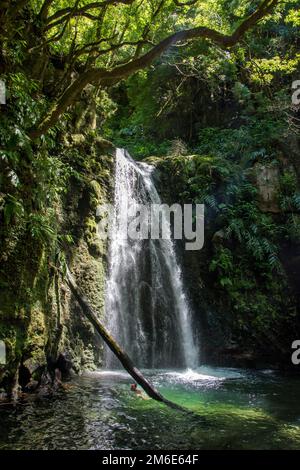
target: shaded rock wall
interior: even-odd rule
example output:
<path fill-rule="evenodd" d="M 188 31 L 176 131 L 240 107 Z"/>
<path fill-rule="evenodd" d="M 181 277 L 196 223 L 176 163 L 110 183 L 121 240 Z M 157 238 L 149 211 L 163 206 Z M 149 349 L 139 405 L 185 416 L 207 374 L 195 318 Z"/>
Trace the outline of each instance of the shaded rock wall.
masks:
<path fill-rule="evenodd" d="M 231 163 L 228 174 L 224 172 L 226 161 L 218 163 L 218 159 L 201 155 L 176 157 L 150 158 L 146 160 L 157 166 L 157 183 L 165 202 L 172 203 L 205 202 L 205 242 L 201 251 L 185 251 L 182 245 L 178 244 L 178 251 L 183 261 L 185 282 L 194 307 L 196 328 L 200 337 L 202 362 L 224 366 L 292 368 L 291 357 L 291 343 L 300 336 L 300 293 L 299 234 L 296 228 L 297 208 L 291 204 L 300 185 L 294 167 L 287 153 L 278 152 L 277 162 L 264 163 L 254 162 L 250 168 L 242 168 Z M 280 267 L 272 268 L 270 258 L 267 252 L 258 260 L 255 247 L 258 241 L 258 250 L 264 243 L 269 248 L 275 243 Z M 252 200 L 242 199 L 242 192 L 237 199 L 232 199 L 228 186 L 236 185 L 236 192 L 243 184 L 247 190 L 249 181 Z M 237 235 L 228 232 L 229 222 L 253 237 L 248 244 L 246 239 L 238 240 Z M 295 235 L 291 224 L 295 222 Z M 228 210 L 232 212 L 231 219 L 228 215 Z M 248 253 L 251 242 L 252 253 Z M 265 225 L 270 226 L 269 232 Z"/>
<path fill-rule="evenodd" d="M 26 391 L 41 385 L 51 385 L 56 367 L 65 373 L 73 369 L 77 373 L 85 369 L 92 369 L 101 365 L 103 347 L 90 324 L 82 317 L 80 309 L 70 294 L 57 270 L 63 270 L 67 264 L 95 310 L 101 318 L 103 314 L 107 246 L 97 235 L 96 209 L 98 205 L 111 201 L 114 159 L 114 150 L 110 143 L 95 136 L 65 134 L 61 150 L 64 158 L 74 162 L 75 175 L 70 175 L 66 184 L 66 189 L 55 205 L 56 223 L 60 236 L 56 241 L 45 246 L 29 237 L 25 226 L 17 225 L 10 233 L 2 231 L 3 248 L 0 278 L 0 339 L 4 341 L 6 348 L 6 365 L 0 365 L 0 391 L 15 394 L 21 390 Z M 83 163 L 77 157 L 81 154 L 85 156 Z M 64 241 L 67 236 L 69 242 Z"/>

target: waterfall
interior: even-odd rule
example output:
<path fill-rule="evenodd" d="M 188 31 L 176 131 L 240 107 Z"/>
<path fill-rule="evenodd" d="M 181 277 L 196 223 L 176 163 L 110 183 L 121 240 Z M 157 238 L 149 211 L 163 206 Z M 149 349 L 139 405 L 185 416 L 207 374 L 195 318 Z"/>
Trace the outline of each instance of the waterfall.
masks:
<path fill-rule="evenodd" d="M 173 239 L 141 240 L 133 240 L 125 236 L 127 228 L 122 220 L 122 214 L 130 207 L 134 207 L 138 204 L 162 204 L 152 177 L 153 167 L 144 163 L 137 163 L 122 149 L 117 149 L 116 156 L 114 202 L 114 211 L 112 219 L 109 254 L 109 270 L 106 291 L 105 307 L 107 327 L 138 366 L 148 368 L 179 367 L 196 367 L 198 360 L 198 350 L 193 334 L 191 312 L 183 286 L 181 269 L 176 257 Z M 106 367 L 114 367 L 116 364 L 111 352 L 106 350 Z"/>

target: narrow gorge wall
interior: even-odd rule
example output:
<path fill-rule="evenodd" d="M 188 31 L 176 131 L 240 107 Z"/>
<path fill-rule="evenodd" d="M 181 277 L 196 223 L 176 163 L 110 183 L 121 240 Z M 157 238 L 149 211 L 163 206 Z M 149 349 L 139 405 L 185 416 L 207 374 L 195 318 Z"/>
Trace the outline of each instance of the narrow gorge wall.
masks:
<path fill-rule="evenodd" d="M 0 339 L 6 344 L 6 365 L 0 365 L 0 393 L 16 393 L 21 389 L 25 391 L 36 388 L 39 384 L 50 388 L 56 367 L 63 373 L 73 369 L 77 372 L 87 368 L 92 369 L 102 364 L 102 344 L 89 323 L 82 316 L 79 308 L 66 287 L 56 269 L 64 270 L 66 262 L 95 310 L 103 314 L 107 246 L 103 241 L 98 239 L 96 231 L 96 209 L 99 204 L 109 202 L 112 194 L 114 154 L 112 145 L 94 135 L 72 134 L 64 134 L 64 139 L 56 150 L 62 152 L 61 159 L 66 161 L 72 170 L 68 173 L 65 183 L 65 190 L 61 192 L 53 207 L 54 219 L 51 223 L 55 226 L 58 234 L 57 238 L 44 244 L 28 230 L 28 224 L 12 221 L 9 228 L 3 223 L 1 233 L 0 312 Z"/>

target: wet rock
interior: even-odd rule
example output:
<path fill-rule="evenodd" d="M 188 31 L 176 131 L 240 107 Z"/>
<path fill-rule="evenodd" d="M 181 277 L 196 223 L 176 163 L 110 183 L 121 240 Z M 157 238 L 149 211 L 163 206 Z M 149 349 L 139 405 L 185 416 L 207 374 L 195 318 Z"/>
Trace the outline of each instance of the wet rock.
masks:
<path fill-rule="evenodd" d="M 73 366 L 71 358 L 68 353 L 61 353 L 58 358 L 56 363 L 56 367 L 55 372 L 57 376 L 58 372 L 61 374 L 61 373 L 67 375 L 69 374 Z"/>
<path fill-rule="evenodd" d="M 221 244 L 223 243 L 225 238 L 225 234 L 224 230 L 221 229 L 214 233 L 213 237 L 212 238 L 212 242 L 215 244 Z"/>
<path fill-rule="evenodd" d="M 56 391 L 63 387 L 62 380 L 62 375 L 61 371 L 57 368 L 54 373 L 53 390 Z"/>
<path fill-rule="evenodd" d="M 28 383 L 24 388 L 24 391 L 30 393 L 34 392 L 38 389 L 39 385 L 39 382 L 36 380 L 31 379 Z"/>
<path fill-rule="evenodd" d="M 23 366 L 27 368 L 27 369 L 31 375 L 31 376 L 37 372 L 40 368 L 44 367 L 45 363 L 45 360 L 41 361 L 37 360 L 37 358 L 30 358 L 30 359 L 23 361 Z"/>
<path fill-rule="evenodd" d="M 7 394 L 4 389 L 0 389 L 0 401 L 1 401 L 7 400 L 8 396 L 7 398 Z"/>
<path fill-rule="evenodd" d="M 52 379 L 49 373 L 50 372 L 44 372 L 44 373 L 42 376 L 40 385 L 38 391 L 38 397 L 44 398 L 49 397 L 51 397 L 53 394 L 53 388 Z"/>
<path fill-rule="evenodd" d="M 19 384 L 23 390 L 24 389 L 30 381 L 31 379 L 31 374 L 28 368 L 23 364 L 21 364 L 19 370 Z"/>

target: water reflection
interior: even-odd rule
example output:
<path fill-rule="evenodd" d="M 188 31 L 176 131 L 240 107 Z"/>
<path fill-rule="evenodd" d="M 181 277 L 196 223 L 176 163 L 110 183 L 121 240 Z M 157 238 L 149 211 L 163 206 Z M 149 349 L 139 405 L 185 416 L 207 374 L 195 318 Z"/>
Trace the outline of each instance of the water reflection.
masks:
<path fill-rule="evenodd" d="M 296 377 L 281 377 L 273 373 L 256 373 L 240 370 L 202 367 L 194 371 L 146 371 L 151 379 L 167 397 L 193 410 L 195 415 L 186 415 L 170 409 L 151 400 L 141 400 L 129 391 L 129 385 L 132 380 L 125 372 L 95 372 L 73 379 L 69 389 L 50 399 L 29 397 L 16 406 L 0 406 L 0 449 L 7 449 L 201 449 L 237 449 L 300 448 L 300 404 L 298 400 L 300 389 L 300 380 Z"/>

